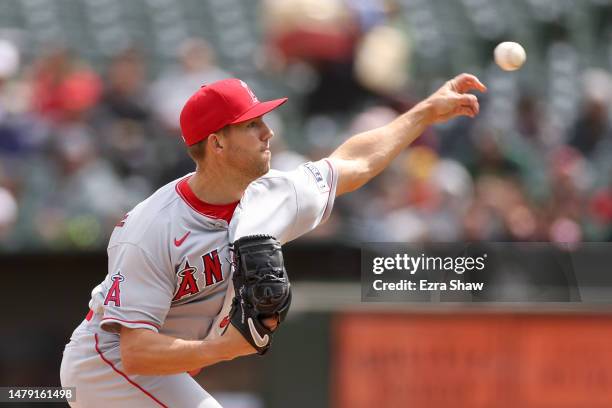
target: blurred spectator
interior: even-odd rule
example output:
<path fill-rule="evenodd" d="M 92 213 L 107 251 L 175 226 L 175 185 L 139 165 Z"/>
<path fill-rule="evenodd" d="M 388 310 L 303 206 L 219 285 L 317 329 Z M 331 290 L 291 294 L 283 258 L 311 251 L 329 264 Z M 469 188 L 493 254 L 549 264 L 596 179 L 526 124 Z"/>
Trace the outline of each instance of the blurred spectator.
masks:
<path fill-rule="evenodd" d="M 180 112 L 185 102 L 198 88 L 207 83 L 213 82 L 230 76 L 217 65 L 214 51 L 204 39 L 198 38 L 191 38 L 180 44 L 178 54 L 178 65 L 172 67 L 163 73 L 152 85 L 152 106 L 160 122 L 168 129 L 178 134 Z"/>
<path fill-rule="evenodd" d="M 468 172 L 461 164 L 453 160 L 439 158 L 436 153 L 426 146 L 420 146 L 410 150 L 403 160 L 402 166 L 404 171 L 406 201 L 399 207 L 386 215 L 383 222 L 384 228 L 390 232 L 389 240 L 403 242 L 423 241 L 428 242 L 444 242 L 455 241 L 461 238 L 462 230 L 461 220 L 469 204 L 472 194 L 472 182 Z"/>
<path fill-rule="evenodd" d="M 541 137 L 542 118 L 543 114 L 542 109 L 540 108 L 538 99 L 532 95 L 528 94 L 523 94 L 519 99 L 517 106 L 517 130 L 520 135 L 532 141 L 538 141 Z"/>
<path fill-rule="evenodd" d="M 32 198 L 27 207 L 27 211 L 33 213 L 28 222 L 34 233 L 43 247 L 62 248 L 74 246 L 84 248 L 97 247 L 103 245 L 118 219 L 141 199 L 141 195 L 126 188 L 107 161 L 98 157 L 92 133 L 87 133 L 86 128 L 71 127 L 69 131 L 65 131 L 60 138 L 55 139 L 52 146 L 53 160 L 35 168 L 28 181 L 28 189 L 24 196 Z"/>
<path fill-rule="evenodd" d="M 319 113 L 340 112 L 352 107 L 363 99 L 364 91 L 354 77 L 353 66 L 356 42 L 361 34 L 358 22 L 345 3 L 340 0 L 290 0 L 282 1 L 268 0 L 263 2 L 263 20 L 268 48 L 272 57 L 276 59 L 276 65 L 290 71 L 293 67 L 304 65 L 308 67 L 307 71 L 315 73 L 315 77 L 311 84 L 302 90 L 306 91 L 304 113 L 310 115 Z"/>
<path fill-rule="evenodd" d="M 9 161 L 13 157 L 18 157 L 38 147 L 42 143 L 45 136 L 36 118 L 28 114 L 27 87 L 17 77 L 20 66 L 20 58 L 19 51 L 13 43 L 5 40 L 0 40 L 0 157 Z"/>
<path fill-rule="evenodd" d="M 608 241 L 612 240 L 612 186 L 607 186 L 596 191 L 593 195 L 590 201 L 589 206 L 590 226 L 589 224 L 590 231 L 594 239 L 602 241 Z"/>
<path fill-rule="evenodd" d="M 591 156 L 598 145 L 604 141 L 604 139 L 612 137 L 612 130 L 609 119 L 609 107 L 612 100 L 612 80 L 607 72 L 600 70 L 589 70 L 583 75 L 584 97 L 582 110 L 577 118 L 570 136 L 570 144 L 587 156 Z"/>
<path fill-rule="evenodd" d="M 408 82 L 409 69 L 410 47 L 408 40 L 401 31 L 391 26 L 381 25 L 373 28 L 365 35 L 358 47 L 355 64 L 355 73 L 359 82 L 370 90 L 383 95 L 394 95 L 403 92 Z"/>
<path fill-rule="evenodd" d="M 281 2 L 271 0 L 263 2 L 263 21 L 267 32 L 268 40 L 273 47 L 280 52 L 286 63 L 291 63 L 297 61 L 303 61 L 314 64 L 329 62 L 347 62 L 352 58 L 354 42 L 358 27 L 347 7 L 342 0 L 288 0 Z"/>
<path fill-rule="evenodd" d="M 53 47 L 34 63 L 32 99 L 31 100 L 34 111 L 53 122 L 60 122 L 79 119 L 98 102 L 102 89 L 102 83 L 98 75 L 81 60 L 77 59 L 67 48 Z"/>
<path fill-rule="evenodd" d="M 116 172 L 133 188 L 140 191 L 144 195 L 149 194 L 153 188 L 151 182 L 156 181 L 161 170 L 160 165 L 164 163 L 159 159 L 160 151 L 160 135 L 154 122 L 148 94 L 147 68 L 141 52 L 135 48 L 127 48 L 112 58 L 107 71 L 106 86 L 93 122 L 97 133 L 97 141 L 102 153 L 112 164 Z"/>
<path fill-rule="evenodd" d="M 15 125 L 11 104 L 12 95 L 9 89 L 9 82 L 19 69 L 19 52 L 14 44 L 5 40 L 0 40 L 0 155 L 11 154 L 20 149 L 23 138 L 19 131 Z"/>
<path fill-rule="evenodd" d="M 475 155 L 472 161 L 468 166 L 472 175 L 476 178 L 486 174 L 490 175 L 509 176 L 517 176 L 519 171 L 519 166 L 506 153 L 503 149 L 499 140 L 501 136 L 498 131 L 490 127 L 482 127 L 473 134 L 474 139 Z"/>
<path fill-rule="evenodd" d="M 372 28 L 385 23 L 390 13 L 391 12 L 396 10 L 396 6 L 391 0 L 346 0 L 346 5 L 356 17 L 362 32 L 366 32 Z"/>
<path fill-rule="evenodd" d="M 147 98 L 147 70 L 145 62 L 141 53 L 137 48 L 127 48 L 113 57 L 110 62 L 107 72 L 106 87 L 100 104 L 109 111 L 109 113 L 120 119 L 127 119 L 140 122 L 143 122 L 149 119 L 151 115 L 149 105 Z"/>
<path fill-rule="evenodd" d="M 17 219 L 18 208 L 17 203 L 15 199 L 11 193 L 7 189 L 0 187 L 0 240 L 7 236 L 14 226 Z"/>
<path fill-rule="evenodd" d="M 267 114 L 265 118 L 266 124 L 274 131 L 274 136 L 270 141 L 270 148 L 272 153 L 271 164 L 271 168 L 283 171 L 291 171 L 298 167 L 299 165 L 308 161 L 306 157 L 299 153 L 290 149 L 283 135 L 284 131 L 284 125 L 277 113 L 273 111 Z"/>
<path fill-rule="evenodd" d="M 0 38 L 0 80 L 3 81 L 14 76 L 18 72 L 20 64 L 20 59 L 19 52 L 16 47 L 12 42 Z"/>
<path fill-rule="evenodd" d="M 570 141 L 570 144 L 575 147 L 583 153 L 590 156 L 594 151 L 599 143 L 607 137 L 610 137 L 610 129 L 607 116 L 607 106 L 602 100 L 596 99 L 587 99 L 582 111 L 575 124 Z"/>

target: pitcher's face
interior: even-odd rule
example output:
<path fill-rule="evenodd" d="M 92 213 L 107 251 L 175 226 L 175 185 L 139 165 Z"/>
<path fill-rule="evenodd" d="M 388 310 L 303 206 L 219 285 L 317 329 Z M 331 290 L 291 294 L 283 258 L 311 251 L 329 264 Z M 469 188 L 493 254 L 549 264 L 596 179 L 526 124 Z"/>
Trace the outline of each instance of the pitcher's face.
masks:
<path fill-rule="evenodd" d="M 224 136 L 224 140 L 226 148 L 224 152 L 226 163 L 254 180 L 266 174 L 270 169 L 271 154 L 270 149 L 270 140 L 274 135 L 272 131 L 265 123 L 261 116 L 250 120 L 229 126 Z"/>

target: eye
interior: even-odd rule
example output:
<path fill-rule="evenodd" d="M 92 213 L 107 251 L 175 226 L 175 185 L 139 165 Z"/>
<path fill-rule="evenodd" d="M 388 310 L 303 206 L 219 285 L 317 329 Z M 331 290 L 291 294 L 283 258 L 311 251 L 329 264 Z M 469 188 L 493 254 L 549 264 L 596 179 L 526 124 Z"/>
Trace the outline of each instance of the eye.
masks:
<path fill-rule="evenodd" d="M 257 127 L 257 121 L 251 121 L 253 122 L 249 122 L 247 125 L 248 128 L 253 128 Z"/>

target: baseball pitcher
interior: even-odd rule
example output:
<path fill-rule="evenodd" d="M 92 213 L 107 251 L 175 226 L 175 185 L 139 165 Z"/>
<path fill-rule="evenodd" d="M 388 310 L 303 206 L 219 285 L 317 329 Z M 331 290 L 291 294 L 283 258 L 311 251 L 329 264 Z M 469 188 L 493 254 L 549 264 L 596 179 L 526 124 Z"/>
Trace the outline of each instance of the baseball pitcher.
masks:
<path fill-rule="evenodd" d="M 462 115 L 473 117 L 479 113 L 479 103 L 470 90 L 486 91 L 485 86 L 473 75 L 461 74 L 443 85 L 439 90 L 387 125 L 351 137 L 327 158 L 303 164 L 291 172 L 270 171 L 270 143 L 273 133 L 263 120 L 264 115 L 284 103 L 286 98 L 262 102 L 240 79 L 227 79 L 203 86 L 185 103 L 180 119 L 182 134 L 188 153 L 197 165 L 195 171 L 164 186 L 134 208 L 117 223 L 108 246 L 108 275 L 92 292 L 87 316 L 75 330 L 65 348 L 60 373 L 62 385 L 77 388 L 77 400 L 71 407 L 221 407 L 190 375 L 207 366 L 248 354 L 265 353 L 272 343 L 274 332 L 286 315 L 291 301 L 291 286 L 283 264 L 281 245 L 304 234 L 326 220 L 332 209 L 335 197 L 357 189 L 379 173 L 428 126 Z"/>

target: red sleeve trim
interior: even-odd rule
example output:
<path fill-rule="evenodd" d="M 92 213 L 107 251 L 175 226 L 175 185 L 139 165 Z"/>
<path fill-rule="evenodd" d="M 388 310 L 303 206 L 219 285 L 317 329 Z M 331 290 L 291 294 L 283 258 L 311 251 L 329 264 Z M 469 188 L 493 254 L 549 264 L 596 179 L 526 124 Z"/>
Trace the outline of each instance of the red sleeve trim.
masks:
<path fill-rule="evenodd" d="M 158 325 L 147 321 L 132 321 L 111 317 L 105 317 L 107 318 L 102 318 L 101 321 L 109 320 L 113 320 L 125 323 L 140 324 L 144 324 L 149 325 L 159 330 L 160 328 Z"/>
<path fill-rule="evenodd" d="M 110 360 L 106 359 L 102 353 L 99 348 L 98 334 L 96 332 L 95 337 L 95 348 L 101 359 L 115 371 L 123 377 L 131 384 L 153 400 L 162 407 L 169 408 L 150 393 L 141 386 L 132 380 L 123 372 L 117 368 L 115 366 Z"/>

